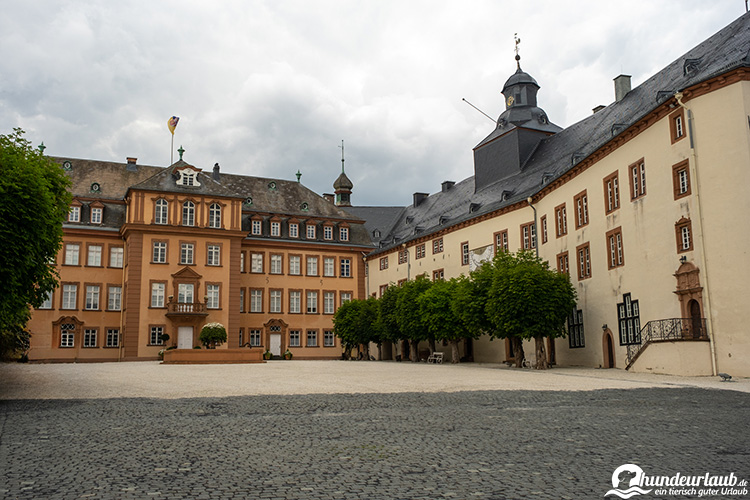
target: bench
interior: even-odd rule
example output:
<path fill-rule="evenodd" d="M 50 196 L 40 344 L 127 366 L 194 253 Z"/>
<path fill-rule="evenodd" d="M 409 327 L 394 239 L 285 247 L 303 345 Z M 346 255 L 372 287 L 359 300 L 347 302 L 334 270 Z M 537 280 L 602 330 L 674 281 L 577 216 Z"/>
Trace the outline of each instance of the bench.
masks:
<path fill-rule="evenodd" d="M 443 353 L 441 352 L 434 352 L 427 358 L 427 363 L 442 364 L 443 360 Z"/>

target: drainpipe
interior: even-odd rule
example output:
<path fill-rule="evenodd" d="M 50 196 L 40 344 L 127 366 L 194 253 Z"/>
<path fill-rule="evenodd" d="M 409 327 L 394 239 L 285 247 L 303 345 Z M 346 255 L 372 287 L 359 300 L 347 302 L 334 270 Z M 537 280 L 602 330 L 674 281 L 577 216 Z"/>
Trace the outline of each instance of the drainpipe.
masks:
<path fill-rule="evenodd" d="M 365 299 L 369 298 L 370 294 L 369 280 L 369 276 L 368 263 L 366 257 L 366 253 L 361 251 L 362 255 L 363 265 L 363 269 L 365 274 L 366 288 L 366 294 Z"/>
<path fill-rule="evenodd" d="M 403 251 L 407 252 L 406 253 L 407 267 L 407 281 L 411 280 L 410 279 L 410 272 L 411 262 L 406 243 L 401 244 Z"/>
<path fill-rule="evenodd" d="M 539 258 L 539 233 L 537 225 L 537 211 L 533 204 L 533 197 L 527 197 L 527 201 L 529 205 L 532 209 L 534 213 L 534 224 L 535 242 L 534 240 L 535 245 L 536 257 Z"/>
<path fill-rule="evenodd" d="M 703 228 L 704 223 L 703 218 L 700 189 L 699 173 L 697 157 L 695 148 L 694 125 L 694 119 L 692 111 L 682 102 L 683 96 L 682 92 L 677 92 L 674 96 L 679 106 L 686 111 L 688 119 L 688 130 L 690 149 L 690 167 L 691 175 L 694 180 L 695 187 L 694 194 L 696 202 L 694 207 L 697 214 L 697 233 L 694 240 L 700 244 L 700 256 L 701 266 L 704 270 L 704 285 L 706 292 L 704 296 L 704 312 L 706 316 L 708 325 L 708 335 L 710 347 L 712 368 L 712 373 L 715 377 L 717 373 L 717 361 L 713 331 L 713 318 L 710 305 L 710 297 L 709 276 L 707 260 L 705 249 L 705 238 Z"/>

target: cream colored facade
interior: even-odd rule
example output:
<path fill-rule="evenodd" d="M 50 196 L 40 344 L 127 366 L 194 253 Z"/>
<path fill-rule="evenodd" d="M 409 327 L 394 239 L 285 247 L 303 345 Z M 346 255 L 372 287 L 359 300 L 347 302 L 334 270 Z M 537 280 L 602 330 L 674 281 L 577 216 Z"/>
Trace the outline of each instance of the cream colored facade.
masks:
<path fill-rule="evenodd" d="M 523 226 L 535 222 L 539 255 L 557 269 L 559 256 L 568 255 L 570 278 L 578 294 L 577 307 L 583 314 L 584 346 L 572 346 L 569 337 L 555 340 L 553 359 L 558 364 L 625 368 L 628 364 L 628 346 L 619 342 L 620 304 L 625 305 L 625 293 L 637 304 L 642 337 L 671 318 L 684 319 L 669 324 L 682 330 L 680 341 L 654 342 L 643 348 L 628 368 L 635 371 L 697 375 L 726 372 L 736 376 L 750 376 L 750 335 L 747 330 L 741 287 L 750 280 L 748 214 L 750 208 L 743 181 L 750 165 L 750 139 L 748 132 L 750 85 L 746 68 L 738 68 L 709 78 L 667 99 L 553 181 L 540 187 L 530 198 L 442 229 L 432 229 L 397 246 L 391 245 L 368 256 L 368 293 L 380 296 L 384 287 L 423 274 L 434 279 L 455 277 L 470 272 L 472 259 L 493 254 L 497 235 L 506 230 L 510 252 L 524 247 Z M 473 343 L 473 360 L 485 362 L 505 362 L 509 355 L 506 343 L 483 337 Z M 579 253 L 588 247 L 591 273 L 581 272 Z M 558 235 L 558 210 L 564 205 L 568 233 Z M 702 317 L 706 321 L 708 337 L 692 340 Z M 619 204 L 610 208 L 613 176 L 617 179 Z M 578 204 L 585 193 L 586 220 L 578 222 Z M 645 179 L 645 192 L 633 186 L 632 169 L 636 169 L 636 185 Z M 442 239 L 443 252 L 433 253 L 433 242 Z M 399 252 L 408 252 L 408 262 L 399 264 Z M 526 357 L 533 359 L 533 345 L 525 346 Z M 418 259 L 418 246 L 425 245 L 426 255 Z M 470 251 L 468 264 L 461 245 L 467 245 Z"/>

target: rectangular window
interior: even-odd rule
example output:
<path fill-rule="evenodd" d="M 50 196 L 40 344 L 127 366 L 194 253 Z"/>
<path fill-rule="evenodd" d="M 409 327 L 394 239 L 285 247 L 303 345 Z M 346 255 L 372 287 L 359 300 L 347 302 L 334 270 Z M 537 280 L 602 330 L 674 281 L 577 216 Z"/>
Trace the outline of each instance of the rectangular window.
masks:
<path fill-rule="evenodd" d="M 289 256 L 289 273 L 292 275 L 301 275 L 301 270 L 300 268 L 301 264 L 301 260 L 300 256 Z"/>
<path fill-rule="evenodd" d="M 547 243 L 548 239 L 547 222 L 547 218 L 545 214 L 544 216 L 542 216 L 540 220 L 542 235 L 542 244 Z"/>
<path fill-rule="evenodd" d="M 290 291 L 289 296 L 289 312 L 292 313 L 297 314 L 301 313 L 301 291 Z"/>
<path fill-rule="evenodd" d="M 335 258 L 331 257 L 324 257 L 324 268 L 323 272 L 324 276 L 331 277 L 335 275 Z"/>
<path fill-rule="evenodd" d="M 315 330 L 308 330 L 307 333 L 307 339 L 306 346 L 309 347 L 317 347 L 317 331 Z"/>
<path fill-rule="evenodd" d="M 621 227 L 618 227 L 606 233 L 607 242 L 609 253 L 609 270 L 624 265 L 624 256 Z"/>
<path fill-rule="evenodd" d="M 619 187 L 618 172 L 616 171 L 604 179 L 605 214 L 609 214 L 618 209 L 619 207 Z"/>
<path fill-rule="evenodd" d="M 629 166 L 631 195 L 631 200 L 635 200 L 646 195 L 645 161 L 642 159 L 637 162 Z"/>
<path fill-rule="evenodd" d="M 318 295 L 317 291 L 308 291 L 307 294 L 306 312 L 309 314 L 318 314 Z"/>
<path fill-rule="evenodd" d="M 261 346 L 261 330 L 257 329 L 253 329 L 249 330 L 249 339 L 251 347 L 256 347 Z"/>
<path fill-rule="evenodd" d="M 67 284 L 62 286 L 62 298 L 61 309 L 70 309 L 68 310 L 76 309 L 77 303 L 77 285 L 73 284 Z"/>
<path fill-rule="evenodd" d="M 194 262 L 194 244 L 190 243 L 182 243 L 181 246 L 180 260 L 180 264 L 187 265 L 192 265 Z"/>
<path fill-rule="evenodd" d="M 676 200 L 682 198 L 691 194 L 691 190 L 689 172 L 689 164 L 688 160 L 686 160 L 677 164 L 672 167 L 674 198 Z"/>
<path fill-rule="evenodd" d="M 245 252 L 241 252 L 240 255 L 240 272 L 245 272 L 245 266 L 246 254 Z"/>
<path fill-rule="evenodd" d="M 568 326 L 569 348 L 585 348 L 583 316 L 582 310 L 574 308 L 567 320 Z"/>
<path fill-rule="evenodd" d="M 324 239 L 327 240 L 332 240 L 333 238 L 333 227 L 328 225 L 327 225 L 323 227 L 324 231 Z"/>
<path fill-rule="evenodd" d="M 290 330 L 289 333 L 289 346 L 292 347 L 300 347 L 300 340 L 301 334 L 300 330 Z"/>
<path fill-rule="evenodd" d="M 565 202 L 555 208 L 556 228 L 556 237 L 560 237 L 567 234 L 567 222 L 566 209 Z"/>
<path fill-rule="evenodd" d="M 587 194 L 586 189 L 574 197 L 574 204 L 576 211 L 576 229 L 586 226 L 588 223 L 588 213 Z"/>
<path fill-rule="evenodd" d="M 124 251 L 123 247 L 110 247 L 110 262 L 109 266 L 113 268 L 122 268 L 124 260 Z"/>
<path fill-rule="evenodd" d="M 408 250 L 404 249 L 405 250 L 400 250 L 398 253 L 398 261 L 399 265 L 407 263 L 408 259 Z"/>
<path fill-rule="evenodd" d="M 495 233 L 494 244 L 495 248 L 494 249 L 496 255 L 500 250 L 507 252 L 509 248 L 508 235 L 508 230 L 504 230 L 499 232 Z"/>
<path fill-rule="evenodd" d="M 262 306 L 262 299 L 263 291 L 259 289 L 252 289 L 250 293 L 250 313 L 258 313 L 263 311 Z"/>
<path fill-rule="evenodd" d="M 620 345 L 626 345 L 641 344 L 639 308 L 637 300 L 632 300 L 630 292 L 623 295 L 623 302 L 618 304 L 618 321 L 620 341 Z"/>
<path fill-rule="evenodd" d="M 350 292 L 340 292 L 340 296 L 341 304 L 343 304 L 351 301 L 352 299 L 352 293 Z"/>
<path fill-rule="evenodd" d="M 556 262 L 557 260 L 557 269 L 559 273 L 569 274 L 569 256 L 567 251 L 557 255 Z"/>
<path fill-rule="evenodd" d="M 527 223 L 520 226 L 521 232 L 522 249 L 532 249 L 536 248 L 536 231 L 535 226 L 533 221 L 528 223 Z"/>
<path fill-rule="evenodd" d="M 183 309 L 188 311 L 192 311 L 192 304 L 194 304 L 195 285 L 191 283 L 178 283 L 178 293 L 177 302 L 180 304 L 190 304 L 191 306 Z"/>
<path fill-rule="evenodd" d="M 61 323 L 60 328 L 61 338 L 60 347 L 64 348 L 69 347 L 71 348 L 74 347 L 75 327 L 74 323 Z"/>
<path fill-rule="evenodd" d="M 432 277 L 433 281 L 444 280 L 444 269 L 433 270 Z"/>
<path fill-rule="evenodd" d="M 101 208 L 91 208 L 90 219 L 92 224 L 101 224 L 102 222 L 103 209 Z"/>
<path fill-rule="evenodd" d="M 334 314 L 335 310 L 335 292 L 324 292 L 324 307 L 323 314 Z"/>
<path fill-rule="evenodd" d="M 292 238 L 298 238 L 299 236 L 299 225 L 296 223 L 290 223 L 289 226 L 289 237 Z"/>
<path fill-rule="evenodd" d="M 341 260 L 340 258 L 340 277 L 345 278 L 351 277 L 351 260 L 347 258 L 346 259 L 342 258 Z"/>
<path fill-rule="evenodd" d="M 108 286 L 108 310 L 113 311 L 121 311 L 122 288 L 121 286 Z"/>
<path fill-rule="evenodd" d="M 92 245 L 88 247 L 88 252 L 87 265 L 94 267 L 101 267 L 102 263 L 101 264 L 102 254 L 102 246 L 98 245 Z"/>
<path fill-rule="evenodd" d="M 220 289 L 219 285 L 215 284 L 207 284 L 206 287 L 206 309 L 218 309 L 220 305 L 220 295 L 219 291 Z"/>
<path fill-rule="evenodd" d="M 261 235 L 262 233 L 262 221 L 257 219 L 251 221 L 251 234 L 254 235 Z"/>
<path fill-rule="evenodd" d="M 334 332 L 331 330 L 325 330 L 324 333 L 324 346 L 327 347 L 334 347 L 335 345 L 335 339 Z"/>
<path fill-rule="evenodd" d="M 80 215 L 81 211 L 80 206 L 71 206 L 70 209 L 68 216 L 68 222 L 80 222 Z"/>
<path fill-rule="evenodd" d="M 44 301 L 42 303 L 38 308 L 39 309 L 52 309 L 52 303 L 53 291 L 49 291 L 45 297 Z"/>
<path fill-rule="evenodd" d="M 86 291 L 85 310 L 98 310 L 100 301 L 100 287 L 97 285 L 86 285 Z"/>
<path fill-rule="evenodd" d="M 162 335 L 164 334 L 164 326 L 151 326 L 150 328 L 149 345 L 163 345 Z"/>
<path fill-rule="evenodd" d="M 282 313 L 282 290 L 270 290 L 270 313 Z"/>
<path fill-rule="evenodd" d="M 271 222 L 271 236 L 274 237 L 279 237 L 280 235 L 280 226 L 281 226 L 280 222 Z"/>
<path fill-rule="evenodd" d="M 119 343 L 120 333 L 119 329 L 115 328 L 108 328 L 106 336 L 106 347 L 119 347 Z"/>
<path fill-rule="evenodd" d="M 282 274 L 282 262 L 283 256 L 279 254 L 272 254 L 270 258 L 270 274 Z"/>
<path fill-rule="evenodd" d="M 241 313 L 245 313 L 245 289 L 241 287 L 240 292 L 240 298 L 239 296 L 240 303 L 240 307 L 239 309 Z"/>
<path fill-rule="evenodd" d="M 380 297 L 382 297 L 386 291 L 388 287 L 387 283 L 386 285 L 380 285 L 379 290 Z M 374 297 L 374 294 L 373 295 Z"/>
<path fill-rule="evenodd" d="M 426 255 L 426 246 L 423 242 L 422 244 L 416 246 L 416 259 L 420 259 L 425 257 Z"/>
<path fill-rule="evenodd" d="M 221 266 L 220 251 L 220 245 L 207 245 L 207 266 Z"/>
<path fill-rule="evenodd" d="M 155 224 L 168 224 L 168 202 L 163 199 L 158 199 L 155 204 L 155 211 L 154 220 Z"/>
<path fill-rule="evenodd" d="M 221 206 L 216 203 L 212 203 L 209 208 L 209 227 L 214 228 L 221 228 Z"/>
<path fill-rule="evenodd" d="M 165 297 L 166 283 L 152 283 L 151 298 L 151 308 L 163 308 L 165 305 Z"/>
<path fill-rule="evenodd" d="M 689 251 L 693 249 L 693 244 L 691 234 L 691 221 L 683 217 L 677 222 L 675 226 L 677 242 L 677 252 L 681 253 Z"/>
<path fill-rule="evenodd" d="M 384 270 L 388 268 L 388 257 L 386 256 L 379 259 L 380 270 Z"/>
<path fill-rule="evenodd" d="M 263 273 L 263 254 L 253 253 L 251 256 L 251 273 Z"/>
<path fill-rule="evenodd" d="M 152 247 L 153 247 L 152 258 L 152 263 L 166 263 L 167 253 L 167 242 L 153 242 Z"/>
<path fill-rule="evenodd" d="M 590 249 L 589 243 L 588 242 L 577 247 L 578 279 L 581 280 L 589 278 L 592 276 L 591 272 Z"/>
<path fill-rule="evenodd" d="M 318 274 L 318 257 L 307 257 L 307 275 L 310 276 L 317 276 Z"/>
<path fill-rule="evenodd" d="M 461 243 L 461 253 L 462 265 L 469 265 L 470 255 L 469 244 L 468 242 L 465 242 Z"/>
<path fill-rule="evenodd" d="M 97 347 L 97 329 L 87 329 L 84 329 L 83 344 L 83 348 L 93 348 Z"/>
<path fill-rule="evenodd" d="M 349 228 L 347 227 L 340 227 L 339 230 L 340 234 L 339 237 L 340 241 L 348 241 L 349 239 Z"/>
<path fill-rule="evenodd" d="M 307 224 L 309 225 L 306 225 L 306 238 L 314 240 L 316 237 L 316 226 L 311 224 Z"/>
<path fill-rule="evenodd" d="M 71 243 L 65 245 L 65 265 L 72 265 L 77 266 L 79 263 L 79 257 L 80 245 Z"/>
<path fill-rule="evenodd" d="M 685 137 L 685 127 L 684 112 L 683 108 L 681 108 L 670 115 L 669 119 L 671 143 L 673 144 L 678 141 Z"/>
<path fill-rule="evenodd" d="M 437 239 L 433 240 L 432 245 L 433 250 L 433 254 L 435 254 L 443 252 L 443 241 L 442 237 Z"/>

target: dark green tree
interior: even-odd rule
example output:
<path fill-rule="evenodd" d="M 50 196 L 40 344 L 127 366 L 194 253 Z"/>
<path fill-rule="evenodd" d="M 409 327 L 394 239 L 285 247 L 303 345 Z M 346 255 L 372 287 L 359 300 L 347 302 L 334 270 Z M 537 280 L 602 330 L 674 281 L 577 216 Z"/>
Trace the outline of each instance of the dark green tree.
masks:
<path fill-rule="evenodd" d="M 399 328 L 398 321 L 398 313 L 397 304 L 399 295 L 402 289 L 402 287 L 390 285 L 378 300 L 379 304 L 378 326 L 383 341 L 389 341 L 396 345 L 400 344 L 405 337 Z M 401 351 L 402 359 L 406 359 L 407 353 Z M 381 355 L 378 359 L 382 359 Z"/>
<path fill-rule="evenodd" d="M 355 347 L 364 349 L 364 359 L 369 359 L 369 346 L 370 342 L 380 343 L 382 340 L 379 334 L 378 315 L 378 301 L 371 297 L 365 300 L 354 300 L 341 305 L 335 313 L 333 318 L 335 335 L 340 338 L 348 356 Z"/>
<path fill-rule="evenodd" d="M 535 339 L 536 369 L 544 369 L 548 368 L 544 342 L 545 337 L 553 338 L 565 336 L 565 322 L 575 304 L 576 294 L 568 275 L 549 268 L 549 264 L 530 251 L 520 251 L 516 254 L 500 252 L 493 261 L 494 274 L 487 305 L 488 316 L 494 325 L 497 334 L 503 337 L 511 337 L 528 340 Z M 518 366 L 520 356 L 516 355 L 516 366 Z"/>
<path fill-rule="evenodd" d="M 0 346 L 15 345 L 18 332 L 22 332 L 30 317 L 30 307 L 39 307 L 51 291 L 57 286 L 58 278 L 53 262 L 62 244 L 62 224 L 66 219 L 71 199 L 69 191 L 70 181 L 62 169 L 30 144 L 23 136 L 24 132 L 17 128 L 10 135 L 0 135 L 0 242 L 0 281 L 4 290 L 0 297 Z"/>
<path fill-rule="evenodd" d="M 420 295 L 430 288 L 432 282 L 422 274 L 415 279 L 408 281 L 401 285 L 401 291 L 399 294 L 397 302 L 397 320 L 399 328 L 403 335 L 410 340 L 411 348 L 410 358 L 412 362 L 418 362 L 418 345 L 420 341 L 428 341 L 435 338 L 431 336 L 418 302 Z"/>

